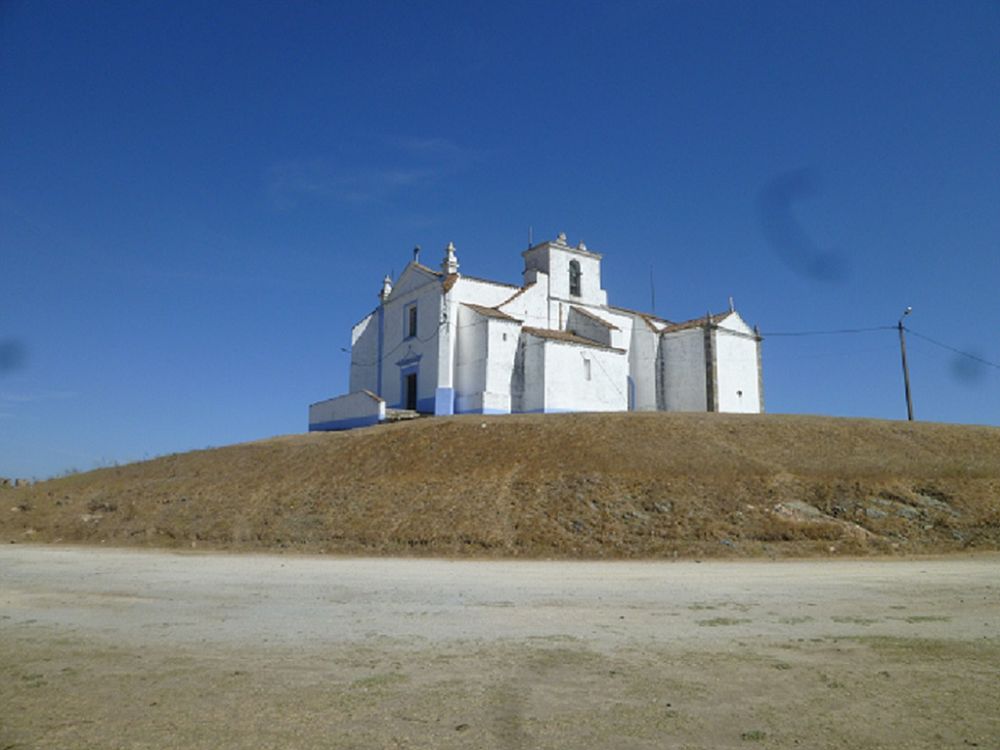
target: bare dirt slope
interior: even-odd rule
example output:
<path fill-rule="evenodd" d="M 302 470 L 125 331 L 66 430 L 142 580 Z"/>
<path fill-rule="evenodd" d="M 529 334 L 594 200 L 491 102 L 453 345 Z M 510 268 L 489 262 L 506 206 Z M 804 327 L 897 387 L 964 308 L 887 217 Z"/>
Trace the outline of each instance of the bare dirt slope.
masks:
<path fill-rule="evenodd" d="M 61 478 L 0 494 L 0 540 L 225 549 L 279 549 L 360 554 L 591 557 L 731 556 L 945 552 L 963 549 L 1000 549 L 1000 428 L 796 416 L 633 413 L 434 418 L 341 433 L 304 434 L 177 455 Z"/>

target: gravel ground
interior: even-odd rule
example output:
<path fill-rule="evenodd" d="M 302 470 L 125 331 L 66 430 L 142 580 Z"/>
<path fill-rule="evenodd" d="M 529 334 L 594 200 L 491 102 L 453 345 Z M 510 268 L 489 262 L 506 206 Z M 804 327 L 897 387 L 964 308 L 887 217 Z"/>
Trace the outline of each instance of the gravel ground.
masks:
<path fill-rule="evenodd" d="M 0 548 L 0 707 L 0 748 L 296 747 L 655 747 L 708 748 L 731 747 L 1000 747 L 1000 555 L 898 560 L 742 562 L 600 562 L 380 559 L 175 553 L 19 545 Z"/>

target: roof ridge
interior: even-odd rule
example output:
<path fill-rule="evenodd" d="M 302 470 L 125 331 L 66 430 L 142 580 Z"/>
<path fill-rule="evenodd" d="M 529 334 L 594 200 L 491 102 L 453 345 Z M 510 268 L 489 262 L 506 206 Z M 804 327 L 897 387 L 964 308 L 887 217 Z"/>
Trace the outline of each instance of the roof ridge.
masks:
<path fill-rule="evenodd" d="M 546 329 L 527 326 L 522 326 L 521 331 L 540 338 L 566 343 L 579 345 L 621 353 L 625 353 L 626 350 L 601 343 L 578 335 L 570 332 L 558 329 Z"/>
<path fill-rule="evenodd" d="M 461 278 L 468 280 L 500 286 L 507 287 L 514 289 L 519 288 L 514 284 L 510 284 L 474 276 L 466 275 L 462 274 Z"/>
<path fill-rule="evenodd" d="M 574 310 L 588 318 L 612 330 L 621 330 L 619 327 L 610 322 L 603 319 L 584 308 L 577 305 L 571 305 L 569 309 Z"/>
<path fill-rule="evenodd" d="M 522 321 L 494 307 L 488 307 L 474 303 L 464 302 L 460 304 L 471 309 L 480 314 L 489 317 L 507 320 L 520 323 Z"/>
<path fill-rule="evenodd" d="M 536 282 L 533 281 L 521 287 L 510 297 L 497 305 L 499 307 L 505 305 L 509 303 L 524 293 L 530 288 L 536 285 Z"/>
<path fill-rule="evenodd" d="M 619 310 L 623 312 L 654 320 L 666 324 L 673 324 L 670 320 L 651 313 L 642 312 L 637 310 L 616 305 L 607 305 L 608 308 L 614 310 Z"/>
<path fill-rule="evenodd" d="M 661 332 L 665 333 L 699 327 L 708 324 L 714 325 L 724 320 L 736 312 L 728 310 L 722 313 L 709 313 L 703 316 L 671 324 L 664 328 Z"/>

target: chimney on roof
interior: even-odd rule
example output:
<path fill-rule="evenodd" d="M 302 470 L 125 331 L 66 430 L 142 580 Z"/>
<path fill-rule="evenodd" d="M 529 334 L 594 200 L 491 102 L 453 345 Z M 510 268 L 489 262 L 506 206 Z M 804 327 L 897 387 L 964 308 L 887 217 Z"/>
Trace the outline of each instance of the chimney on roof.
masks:
<path fill-rule="evenodd" d="M 457 273 L 459 265 L 456 255 L 456 249 L 453 242 L 449 242 L 445 250 L 445 255 L 441 265 L 441 268 L 444 273 L 448 275 L 452 275 Z"/>
<path fill-rule="evenodd" d="M 419 263 L 419 257 L 421 249 L 419 245 L 416 245 L 413 249 L 413 263 Z"/>

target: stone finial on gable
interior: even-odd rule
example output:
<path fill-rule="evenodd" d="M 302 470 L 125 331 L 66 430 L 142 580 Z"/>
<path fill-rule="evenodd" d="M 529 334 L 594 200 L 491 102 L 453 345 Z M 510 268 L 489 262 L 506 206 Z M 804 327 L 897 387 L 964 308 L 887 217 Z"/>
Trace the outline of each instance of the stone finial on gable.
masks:
<path fill-rule="evenodd" d="M 378 296 L 379 296 L 380 301 L 385 302 L 391 293 L 393 286 L 392 281 L 389 275 L 386 275 L 383 280 L 382 284 L 382 288 Z"/>
<path fill-rule="evenodd" d="M 456 249 L 453 242 L 449 242 L 445 250 L 445 255 L 441 265 L 441 268 L 444 273 L 450 275 L 458 273 L 459 264 L 456 255 Z"/>
<path fill-rule="evenodd" d="M 588 251 L 586 244 L 582 241 L 578 243 L 577 250 L 584 252 Z"/>
<path fill-rule="evenodd" d="M 567 236 L 565 232 L 560 232 L 557 236 L 556 241 L 555 239 L 555 244 L 562 245 L 567 245 Z"/>

